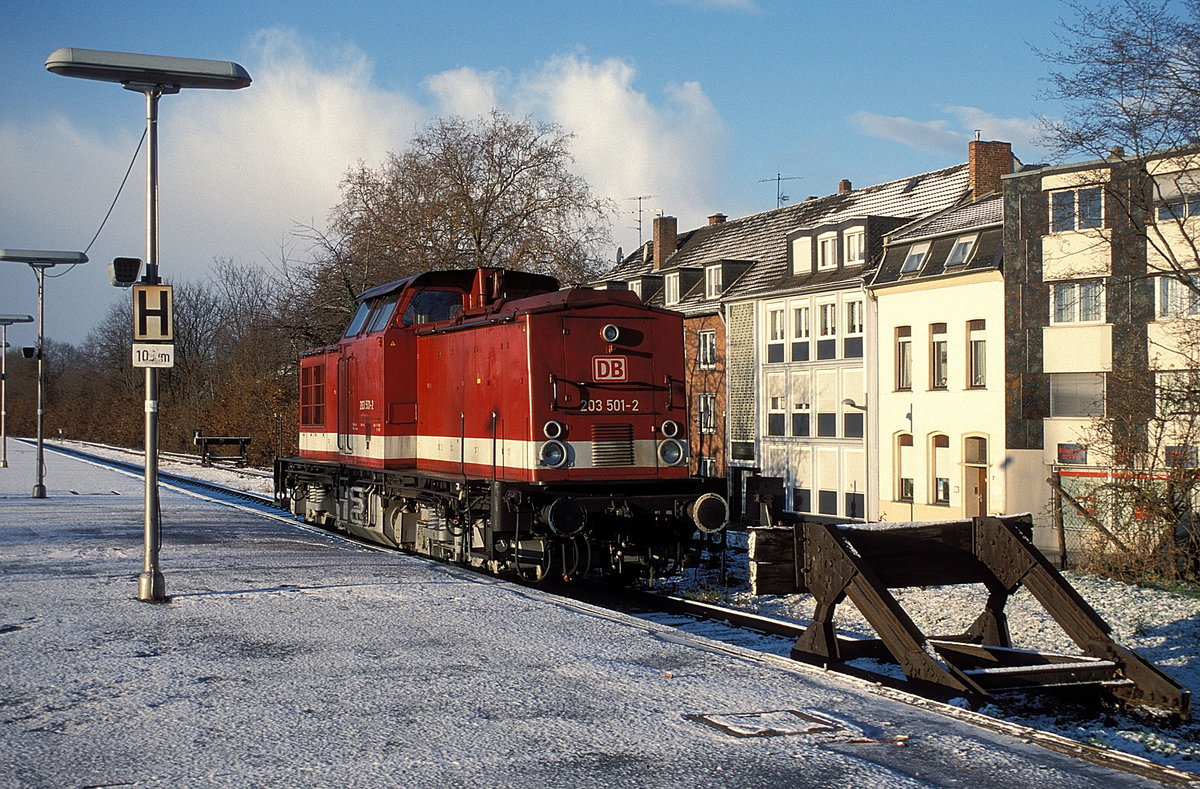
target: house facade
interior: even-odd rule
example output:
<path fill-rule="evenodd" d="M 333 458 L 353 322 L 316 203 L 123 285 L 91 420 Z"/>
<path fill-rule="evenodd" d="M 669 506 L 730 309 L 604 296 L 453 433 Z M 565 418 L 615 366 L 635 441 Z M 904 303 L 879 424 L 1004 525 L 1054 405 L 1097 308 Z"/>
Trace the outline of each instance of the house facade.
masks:
<path fill-rule="evenodd" d="M 1193 149 L 1129 159 L 1117 148 L 1108 159 L 1042 168 L 1006 177 L 1005 297 L 1009 313 L 1009 396 L 1006 403 L 1006 430 L 1010 447 L 1036 455 L 1051 482 L 1084 506 L 1085 513 L 1064 505 L 1052 486 L 1042 486 L 1041 522 L 1082 530 L 1093 510 L 1088 489 L 1094 481 L 1110 479 L 1115 467 L 1139 464 L 1151 474 L 1196 464 L 1198 438 L 1182 425 L 1194 421 L 1194 401 L 1178 419 L 1158 420 L 1167 426 L 1157 433 L 1145 426 L 1163 415 L 1164 402 L 1175 392 L 1194 393 L 1197 362 L 1195 325 L 1200 309 L 1195 287 L 1200 275 L 1195 243 L 1200 224 L 1200 150 Z M 1148 396 L 1131 396 L 1140 378 L 1149 382 Z M 1125 438 L 1112 434 L 1113 425 L 1132 425 Z"/>

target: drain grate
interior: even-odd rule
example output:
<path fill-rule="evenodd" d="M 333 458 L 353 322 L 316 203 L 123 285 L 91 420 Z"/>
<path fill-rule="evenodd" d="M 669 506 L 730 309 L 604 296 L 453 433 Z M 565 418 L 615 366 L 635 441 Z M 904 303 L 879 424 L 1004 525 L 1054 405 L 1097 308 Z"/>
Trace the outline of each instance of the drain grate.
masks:
<path fill-rule="evenodd" d="M 717 713 L 689 715 L 690 719 L 701 722 L 736 737 L 762 737 L 797 736 L 816 739 L 823 741 L 848 739 L 862 736 L 860 732 L 852 729 L 843 724 L 809 711 L 791 710 L 773 710 L 741 713 Z"/>

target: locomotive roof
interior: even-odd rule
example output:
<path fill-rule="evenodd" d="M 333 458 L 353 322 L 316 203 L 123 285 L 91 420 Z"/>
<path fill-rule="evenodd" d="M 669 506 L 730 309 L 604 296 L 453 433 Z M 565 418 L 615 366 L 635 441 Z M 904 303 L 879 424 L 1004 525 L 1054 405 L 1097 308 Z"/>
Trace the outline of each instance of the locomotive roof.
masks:
<path fill-rule="evenodd" d="M 450 287 L 469 291 L 475 279 L 478 269 L 460 269 L 427 272 L 370 288 L 359 295 L 358 302 L 393 294 L 413 286 L 422 287 Z M 560 286 L 558 280 L 551 276 L 513 270 L 504 270 L 504 278 L 506 287 L 519 292 L 556 292 Z"/>

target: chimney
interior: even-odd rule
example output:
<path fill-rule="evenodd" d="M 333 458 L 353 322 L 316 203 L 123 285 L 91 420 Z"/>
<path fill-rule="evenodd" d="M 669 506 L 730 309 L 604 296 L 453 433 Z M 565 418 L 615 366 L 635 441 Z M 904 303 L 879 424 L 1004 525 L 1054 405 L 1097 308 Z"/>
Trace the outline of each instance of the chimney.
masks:
<path fill-rule="evenodd" d="M 726 221 L 727 217 L 724 213 L 715 213 L 707 217 L 709 225 L 715 225 L 723 223 Z"/>
<path fill-rule="evenodd" d="M 661 269 L 666 260 L 676 250 L 677 238 L 677 218 L 672 216 L 654 217 L 653 226 L 653 255 L 652 270 L 656 271 Z"/>
<path fill-rule="evenodd" d="M 852 184 L 850 180 L 846 179 L 842 179 L 839 183 L 838 194 L 846 194 L 852 191 Z"/>
<path fill-rule="evenodd" d="M 1013 172 L 1013 158 L 1011 150 L 1011 143 L 1006 142 L 973 140 L 969 144 L 969 189 L 973 200 L 988 194 L 1001 191 L 1001 176 Z"/>

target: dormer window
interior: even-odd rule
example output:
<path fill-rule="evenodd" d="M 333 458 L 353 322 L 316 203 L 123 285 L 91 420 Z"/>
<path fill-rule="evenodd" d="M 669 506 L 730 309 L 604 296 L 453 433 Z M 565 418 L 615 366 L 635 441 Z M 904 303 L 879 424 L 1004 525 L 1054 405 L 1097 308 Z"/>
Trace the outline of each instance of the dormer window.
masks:
<path fill-rule="evenodd" d="M 642 296 L 642 283 L 640 279 L 633 279 L 628 282 L 628 290 L 636 294 L 640 299 Z"/>
<path fill-rule="evenodd" d="M 837 232 L 824 234 L 818 237 L 818 269 L 824 270 L 836 268 L 838 264 L 837 247 Z"/>
<path fill-rule="evenodd" d="M 664 303 L 667 305 L 673 305 L 678 303 L 680 299 L 680 277 L 678 272 L 673 272 L 666 275 L 664 285 Z"/>
<path fill-rule="evenodd" d="M 968 262 L 976 241 L 978 235 L 960 236 L 955 242 L 945 263 L 945 267 L 948 268 L 963 265 Z"/>
<path fill-rule="evenodd" d="M 930 243 L 926 243 L 913 245 L 909 250 L 900 271 L 901 274 L 907 274 L 919 271 L 928 253 Z"/>
<path fill-rule="evenodd" d="M 718 265 L 710 266 L 705 269 L 705 288 L 706 298 L 710 299 L 719 297 L 723 289 L 723 284 L 722 267 Z"/>
<path fill-rule="evenodd" d="M 853 229 L 845 233 L 844 237 L 845 259 L 845 265 L 850 266 L 855 265 L 859 265 L 865 262 L 866 255 L 865 248 L 865 232 L 861 229 Z"/>

